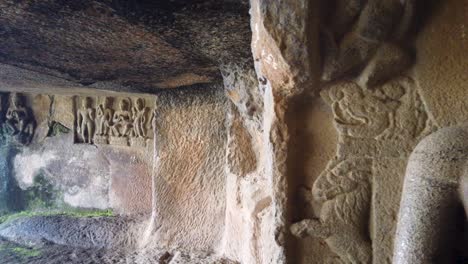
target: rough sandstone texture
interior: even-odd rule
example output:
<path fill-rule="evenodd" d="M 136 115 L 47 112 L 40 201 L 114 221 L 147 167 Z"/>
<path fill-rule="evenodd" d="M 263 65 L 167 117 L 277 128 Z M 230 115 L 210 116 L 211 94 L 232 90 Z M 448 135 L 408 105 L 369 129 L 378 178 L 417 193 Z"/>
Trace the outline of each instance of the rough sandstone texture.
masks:
<path fill-rule="evenodd" d="M 161 94 L 158 99 L 159 105 L 157 119 L 157 127 L 155 137 L 155 155 L 156 163 L 154 167 L 153 188 L 153 233 L 148 243 L 153 243 L 170 248 L 179 247 L 191 250 L 215 251 L 219 249 L 223 234 L 226 208 L 226 178 L 224 170 L 225 158 L 225 151 L 227 140 L 225 123 L 227 103 L 220 85 L 209 88 L 177 91 L 172 95 Z"/>
<path fill-rule="evenodd" d="M 59 194 L 54 206 L 70 206 L 79 208 L 100 209 L 113 209 L 117 212 L 124 213 L 150 213 L 152 194 L 151 190 L 152 168 L 152 160 L 151 147 L 147 149 L 136 149 L 80 144 L 74 144 L 74 136 L 72 132 L 75 125 L 75 108 L 72 95 L 66 96 L 58 96 L 43 94 L 31 94 L 26 96 L 28 105 L 32 108 L 37 124 L 35 135 L 31 144 L 24 147 L 10 146 L 16 150 L 15 154 L 7 157 L 11 165 L 12 170 L 11 174 L 21 189 L 25 191 L 35 186 L 38 177 L 43 177 Z M 58 124 L 68 131 L 53 132 L 57 124 Z"/>
<path fill-rule="evenodd" d="M 55 0 L 45 1 L 21 1 L 9 0 L 0 2 L 0 34 L 3 40 L 0 46 L 0 63 L 6 64 L 64 79 L 78 86 L 84 86 L 110 90 L 120 90 L 146 92 L 153 92 L 158 89 L 181 87 L 199 83 L 208 83 L 220 81 L 218 65 L 229 60 L 250 57 L 249 46 L 250 36 L 248 21 L 248 4 L 245 0 L 235 1 L 215 1 L 211 0 L 191 1 L 184 0 L 151 2 L 151 1 L 99 1 L 88 0 L 73 4 Z M 238 34 L 224 34 L 236 30 Z"/>
<path fill-rule="evenodd" d="M 353 48 L 365 32 L 346 33 L 347 29 L 331 31 L 338 42 L 337 49 L 328 49 L 335 46 L 329 44 L 330 33 L 325 34 L 325 49 L 324 80 L 333 79 L 331 83 L 325 83 L 321 96 L 333 114 L 334 125 L 339 135 L 336 155 L 318 178 L 307 176 L 308 181 L 298 180 L 303 186 L 297 189 L 296 197 L 305 204 L 305 208 L 296 210 L 308 219 L 293 225 L 291 231 L 299 237 L 310 236 L 302 242 L 309 251 L 296 251 L 301 255 L 299 263 L 393 263 L 393 246 L 405 171 L 410 153 L 419 141 L 439 127 L 460 123 L 468 119 L 465 102 L 468 97 L 462 81 L 467 68 L 465 61 L 461 57 L 466 57 L 466 41 L 456 39 L 463 38 L 465 29 L 454 33 L 455 28 L 464 26 L 463 22 L 453 22 L 464 17 L 457 11 L 466 7 L 466 2 L 449 1 L 438 5 L 429 5 L 426 12 L 416 5 L 417 14 L 423 14 L 410 29 L 415 42 L 416 57 L 413 63 L 404 54 L 410 40 L 399 33 L 399 29 L 380 40 L 378 47 L 372 47 L 361 44 Z M 378 1 L 369 1 L 359 16 L 349 14 L 358 25 L 368 18 L 365 10 Z M 327 140 L 316 143 L 315 148 L 325 147 L 329 150 L 334 150 Z M 414 232 L 419 232 L 417 226 L 418 221 L 408 220 L 406 226 L 415 227 Z M 449 53 L 442 45 L 447 39 L 453 47 Z M 392 1 L 384 1 L 378 12 L 389 12 L 385 6 Z M 398 15 L 394 23 L 406 23 L 404 15 Z M 332 18 L 330 29 L 343 27 L 344 23 L 333 24 Z M 339 5 L 333 12 L 350 12 L 354 9 L 339 9 Z M 321 249 L 324 244 L 318 244 L 316 240 L 325 242 L 330 251 Z M 401 43 L 407 41 L 397 49 L 387 43 Z M 339 51 L 343 49 L 359 49 L 359 53 Z M 399 244 L 394 252 L 403 251 L 404 244 Z M 316 135 L 309 132 L 304 138 L 312 138 Z M 345 57 L 349 55 L 363 56 L 357 59 Z M 423 217 L 424 221 L 430 223 L 430 217 Z M 378 57 L 385 53 L 385 61 Z M 375 23 L 371 26 L 383 26 L 384 24 Z M 421 210 L 431 215 L 438 213 Z M 441 33 L 445 38 L 435 37 Z M 352 65 L 353 60 L 361 65 Z M 407 219 L 413 214 L 409 210 Z M 452 16 L 447 18 L 450 9 Z M 427 253 L 429 249 L 419 251 Z M 359 26 L 352 29 L 359 31 Z M 414 65 L 408 70 L 408 65 Z"/>
<path fill-rule="evenodd" d="M 450 263 L 462 258 L 455 253 L 458 245 L 463 251 L 463 247 L 453 242 L 459 234 L 457 226 L 461 217 L 458 213 L 461 204 L 467 205 L 466 197 L 461 191 L 466 183 L 468 160 L 468 126 L 465 124 L 460 126 L 444 128 L 422 140 L 413 151 L 409 159 L 405 178 L 397 229 L 395 239 L 395 245 L 393 263 L 399 264 L 408 263 Z M 427 221 L 419 221 L 419 219 L 427 219 Z"/>
<path fill-rule="evenodd" d="M 148 6 L 138 1 L 125 12 L 124 3 L 91 1 L 89 6 L 68 4 L 62 7 L 54 1 L 24 1 L 19 6 L 5 0 L 1 13 L 6 26 L 0 32 L 13 41 L 0 44 L 0 63 L 0 90 L 28 92 L 27 102 L 36 114 L 37 127 L 32 144 L 12 153 L 16 166 L 0 165 L 17 171 L 18 187 L 27 188 L 33 174 L 46 171 L 55 185 L 80 197 L 93 197 L 93 204 L 85 199 L 67 199 L 74 206 L 113 208 L 122 213 L 151 212 L 148 222 L 138 236 L 138 244 L 146 249 L 165 248 L 182 248 L 191 252 L 204 251 L 244 263 L 392 263 L 407 251 L 416 249 L 419 262 L 434 246 L 412 241 L 411 237 L 436 235 L 437 212 L 425 210 L 460 199 L 454 185 L 444 188 L 436 183 L 413 176 L 438 164 L 424 164 L 422 169 L 411 162 L 405 177 L 405 170 L 412 151 L 423 138 L 441 128 L 468 120 L 466 77 L 467 40 L 464 13 L 468 2 L 451 0 L 436 4 L 412 0 L 329 1 L 282 0 L 278 1 L 250 0 L 250 33 L 245 1 L 197 1 L 193 4 L 178 0 L 167 6 L 161 4 L 153 10 L 160 18 L 147 18 Z M 147 96 L 157 104 L 153 142 L 144 149 L 120 148 L 73 144 L 72 133 L 47 137 L 52 120 L 70 128 L 74 126 L 71 95 Z M 100 29 L 86 20 L 96 12 L 104 12 L 95 19 L 100 23 L 110 23 L 99 39 L 91 31 Z M 33 27 L 46 33 L 30 32 L 18 15 L 40 22 Z M 130 38 L 128 42 L 118 42 L 122 49 L 110 50 L 109 41 Z M 57 17 L 42 17 L 41 6 L 47 11 L 58 9 Z M 29 33 L 38 41 L 36 46 L 23 46 Z M 68 33 L 54 39 L 63 27 L 79 33 L 72 36 Z M 187 86 L 162 93 L 156 89 Z M 66 47 L 64 39 L 69 36 L 73 47 Z M 449 159 L 456 151 L 443 149 Z M 438 143 L 428 146 L 429 152 L 437 150 Z M 96 41 L 78 43 L 83 36 Z M 25 167 L 24 160 L 34 161 L 34 166 Z M 50 29 L 47 24 L 58 21 L 57 28 Z M 433 197 L 426 200 L 414 196 L 419 194 Z M 77 29 L 81 24 L 90 26 L 88 30 Z M 71 164 L 64 168 L 57 167 L 65 161 Z M 398 215 L 403 190 L 403 207 Z M 49 50 L 53 43 L 58 45 L 57 50 Z M 137 92 L 157 93 L 157 97 Z M 83 60 L 93 62 L 84 68 Z M 52 61 L 40 54 L 51 54 Z M 70 155 L 84 157 L 74 161 Z M 448 192 L 449 202 L 442 201 Z M 399 241 L 410 241 L 408 247 Z"/>

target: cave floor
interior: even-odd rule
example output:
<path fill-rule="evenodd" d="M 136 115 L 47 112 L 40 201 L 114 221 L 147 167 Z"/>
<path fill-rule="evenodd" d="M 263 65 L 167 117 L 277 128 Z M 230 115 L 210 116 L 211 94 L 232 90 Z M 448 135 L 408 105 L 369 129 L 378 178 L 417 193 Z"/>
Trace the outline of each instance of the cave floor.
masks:
<path fill-rule="evenodd" d="M 75 263 L 85 264 L 98 263 L 164 263 L 163 259 L 157 256 L 153 259 L 141 260 L 141 262 L 135 258 L 135 254 L 127 253 L 119 250 L 95 249 L 76 248 L 58 245 L 49 245 L 31 248 L 32 247 L 26 247 L 0 238 L 0 262 L 7 264 L 20 264 L 24 263 L 33 264 L 52 264 Z"/>
<path fill-rule="evenodd" d="M 179 252 L 173 253 L 158 250 L 142 252 L 127 252 L 123 250 L 96 248 L 79 248 L 52 244 L 39 247 L 28 247 L 11 242 L 0 237 L 0 263 L 5 264 L 117 264 L 121 263 L 130 264 L 150 264 L 154 263 L 161 264 L 181 264 L 185 263 L 210 264 L 230 264 L 235 262 L 223 259 L 214 259 L 210 257 L 204 257 L 187 255 Z"/>
<path fill-rule="evenodd" d="M 174 249 L 167 251 L 154 245 L 141 248 L 136 246 L 143 230 L 141 227 L 146 227 L 145 222 L 137 218 L 106 216 L 79 217 L 70 215 L 56 214 L 58 215 L 38 215 L 14 218 L 0 225 L 0 264 L 112 264 L 201 264 L 234 264 L 234 262 L 212 254 L 200 252 L 192 252 Z"/>

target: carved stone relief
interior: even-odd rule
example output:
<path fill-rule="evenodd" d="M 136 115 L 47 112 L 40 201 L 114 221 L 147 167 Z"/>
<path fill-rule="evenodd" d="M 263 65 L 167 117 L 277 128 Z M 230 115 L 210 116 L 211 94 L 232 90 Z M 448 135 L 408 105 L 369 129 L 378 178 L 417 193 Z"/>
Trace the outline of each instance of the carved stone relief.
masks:
<path fill-rule="evenodd" d="M 33 138 L 35 131 L 36 123 L 32 109 L 26 105 L 26 101 L 24 96 L 20 94 L 14 93 L 10 93 L 8 101 L 8 107 L 6 111 L 4 120 L 3 126 L 4 132 L 12 138 L 18 143 L 26 145 L 30 143 Z"/>
<path fill-rule="evenodd" d="M 371 0 L 367 1 L 355 0 L 348 1 L 325 1 L 324 6 L 335 3 L 334 9 L 322 24 L 322 34 L 324 41 L 324 68 L 322 78 L 327 81 L 341 78 L 347 75 L 359 73 L 364 69 L 364 74 L 360 77 L 367 76 L 365 83 L 372 87 L 382 81 L 386 81 L 400 74 L 410 66 L 412 60 L 408 51 L 402 47 L 406 46 L 401 44 L 406 37 L 414 11 L 414 0 L 401 1 L 395 0 Z M 372 68 L 372 74 L 367 74 L 368 68 Z"/>
<path fill-rule="evenodd" d="M 312 191 L 313 199 L 319 202 L 323 203 L 319 219 L 307 219 L 293 225 L 291 229 L 293 234 L 299 237 L 313 236 L 324 239 L 332 250 L 346 263 L 371 263 L 372 249 L 368 228 L 371 194 L 372 160 L 368 159 L 353 158 L 345 160 L 334 160 L 330 162 L 328 167 L 319 177 L 314 184 Z"/>
<path fill-rule="evenodd" d="M 430 132 L 433 127 L 432 122 L 419 95 L 415 82 L 408 77 L 399 77 L 380 85 L 370 88 L 353 81 L 345 81 L 337 83 L 322 91 L 321 96 L 330 106 L 334 115 L 334 124 L 339 133 L 338 149 L 336 158 L 330 162 L 327 169 L 318 177 L 313 186 L 311 203 L 323 205 L 317 219 L 307 219 L 292 225 L 291 232 L 298 237 L 311 236 L 324 239 L 332 251 L 341 258 L 342 263 L 372 263 L 372 259 L 382 259 L 381 263 L 386 263 L 383 259 L 387 259 L 391 249 L 374 256 L 370 229 L 371 215 L 371 206 L 376 219 L 373 224 L 388 225 L 390 232 L 394 224 L 392 219 L 385 219 L 397 210 L 396 205 L 387 203 L 384 199 L 391 198 L 373 194 L 373 190 L 382 188 L 382 184 L 387 180 L 375 174 L 376 170 L 383 175 L 391 175 L 392 168 L 388 168 L 388 164 L 401 164 L 394 161 L 389 162 L 389 158 L 405 161 L 411 150 L 421 137 Z M 379 231 L 373 234 L 383 244 L 391 244 L 392 235 L 387 234 L 387 238 L 383 238 L 384 234 Z M 394 184 L 394 190 L 398 192 L 399 184 Z M 391 181 L 400 181 L 398 174 Z"/>
<path fill-rule="evenodd" d="M 79 106 L 76 115 L 75 130 L 76 132 L 75 143 L 99 144 L 103 145 L 108 144 L 121 146 L 146 147 L 148 142 L 151 138 L 152 133 L 148 130 L 153 130 L 152 121 L 155 117 L 155 108 L 152 112 L 143 98 L 138 98 L 134 99 L 128 98 L 112 98 L 110 97 L 96 98 L 85 97 L 83 98 L 75 97 L 75 105 Z"/>
<path fill-rule="evenodd" d="M 372 89 L 362 87 L 356 83 L 351 81 L 340 83 L 322 92 L 322 96 L 325 100 L 332 108 L 335 118 L 335 126 L 342 136 L 354 138 L 362 138 L 378 140 L 413 140 L 419 137 L 421 133 L 426 127 L 428 121 L 428 117 L 414 83 L 410 78 L 399 78 Z"/>
<path fill-rule="evenodd" d="M 86 97 L 81 100 L 82 106 L 77 112 L 77 127 L 76 131 L 78 132 L 80 140 L 84 143 L 88 143 L 91 144 L 92 142 L 95 130 L 95 111 L 92 107 L 92 98 Z"/>

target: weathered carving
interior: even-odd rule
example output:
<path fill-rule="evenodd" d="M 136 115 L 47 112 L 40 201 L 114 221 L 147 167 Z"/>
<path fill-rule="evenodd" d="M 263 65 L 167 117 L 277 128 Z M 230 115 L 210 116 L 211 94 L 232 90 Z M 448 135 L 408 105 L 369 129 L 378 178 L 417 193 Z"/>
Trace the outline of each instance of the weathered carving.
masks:
<path fill-rule="evenodd" d="M 418 94 L 413 81 L 408 78 L 399 78 L 372 89 L 363 88 L 354 82 L 345 82 L 335 85 L 329 89 L 322 92 L 322 96 L 331 106 L 333 110 L 335 118 L 335 126 L 341 135 L 357 138 L 367 138 L 379 140 L 414 139 L 424 130 L 428 118 L 422 102 Z"/>
<path fill-rule="evenodd" d="M 373 72 L 372 77 L 366 79 L 366 85 L 372 86 L 382 81 L 386 81 L 407 69 L 411 64 L 411 56 L 400 44 L 407 34 L 414 8 L 414 0 L 401 1 L 395 0 L 372 0 L 368 1 L 352 0 L 350 1 L 336 1 L 334 11 L 329 17 L 329 20 L 322 23 L 322 30 L 325 42 L 325 59 L 323 75 L 323 80 L 335 80 L 347 75 L 352 75 L 357 73 L 367 65 L 371 67 Z"/>
<path fill-rule="evenodd" d="M 6 114 L 5 125 L 8 134 L 12 135 L 19 143 L 25 144 L 29 144 L 33 137 L 35 130 L 36 123 L 33 115 L 32 110 L 25 105 L 24 97 L 19 94 L 14 93 L 10 95 L 9 106 Z"/>
<path fill-rule="evenodd" d="M 112 121 L 113 121 L 113 125 L 111 129 L 111 135 L 115 137 L 127 137 L 132 130 L 133 126 L 132 116 L 130 112 L 130 109 L 131 103 L 130 99 L 122 99 L 119 104 L 119 106 L 120 110 L 116 111 L 114 114 Z"/>
<path fill-rule="evenodd" d="M 147 117 L 148 109 L 145 105 L 144 99 L 140 98 L 138 98 L 135 105 L 132 109 L 134 136 L 138 138 L 145 138 L 147 133 L 146 129 Z"/>
<path fill-rule="evenodd" d="M 107 144 L 109 132 L 112 124 L 113 112 L 111 108 L 111 98 L 107 97 L 105 97 L 102 102 L 97 108 L 96 113 L 97 111 L 96 123 L 97 129 L 96 134 L 94 138 L 94 142 L 97 144 Z"/>
<path fill-rule="evenodd" d="M 344 263 L 371 263 L 372 253 L 371 241 L 369 235 L 369 218 L 371 194 L 372 159 L 354 158 L 342 161 L 336 159 L 329 164 L 329 168 L 322 173 L 314 184 L 312 194 L 315 200 L 323 203 L 322 209 L 320 215 L 320 219 L 308 219 L 292 225 L 291 230 L 294 235 L 302 238 L 308 236 L 313 236 L 325 239 L 330 248 L 341 258 Z"/>
<path fill-rule="evenodd" d="M 142 98 L 137 98 L 133 107 L 131 98 L 121 98 L 120 100 L 114 100 L 114 98 L 106 97 L 101 99 L 101 103 L 94 110 L 92 99 L 88 97 L 81 99 L 81 108 L 77 111 L 76 128 L 78 138 L 77 143 L 107 144 L 125 146 L 146 147 L 149 136 L 148 130 L 153 128 L 152 124 L 155 113 L 150 114 L 150 108 L 146 106 L 146 101 Z M 114 101 L 118 101 L 118 110 L 114 110 Z M 96 98 L 96 103 L 100 100 Z M 77 105 L 80 101 L 78 98 Z"/>
<path fill-rule="evenodd" d="M 89 96 L 82 99 L 82 107 L 77 112 L 77 131 L 80 137 L 80 139 L 83 143 L 87 143 L 92 144 L 93 142 L 93 138 L 95 130 L 95 111 L 92 107 L 92 100 Z"/>

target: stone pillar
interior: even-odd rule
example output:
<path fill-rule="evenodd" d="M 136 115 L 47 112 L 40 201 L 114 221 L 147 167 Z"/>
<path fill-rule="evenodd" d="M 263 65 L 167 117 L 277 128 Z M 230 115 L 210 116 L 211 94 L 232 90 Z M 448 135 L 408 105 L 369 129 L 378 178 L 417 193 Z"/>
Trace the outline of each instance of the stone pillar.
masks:
<path fill-rule="evenodd" d="M 262 167 L 261 171 L 266 184 L 265 199 L 261 201 L 268 201 L 263 207 L 262 220 L 255 231 L 257 242 L 257 263 L 285 263 L 289 258 L 287 252 L 289 236 L 288 227 L 290 223 L 289 209 L 287 205 L 289 193 L 288 183 L 289 179 L 288 168 L 290 140 L 291 132 L 288 126 L 287 112 L 293 98 L 307 90 L 317 87 L 319 58 L 318 45 L 318 1 L 300 0 L 285 0 L 279 1 L 251 0 L 251 27 L 253 32 L 252 49 L 257 76 L 260 84 L 264 106 L 262 117 L 261 138 L 262 142 L 260 163 Z"/>
<path fill-rule="evenodd" d="M 468 165 L 468 125 L 446 128 L 429 136 L 419 143 L 411 155 L 408 163 L 401 202 L 395 239 L 393 264 L 426 263 L 451 263 L 455 260 L 450 259 L 456 235 L 454 231 L 456 211 L 461 199 L 459 193 L 461 180 L 467 177 L 466 173 Z M 463 199 L 464 204 L 468 202 Z"/>

